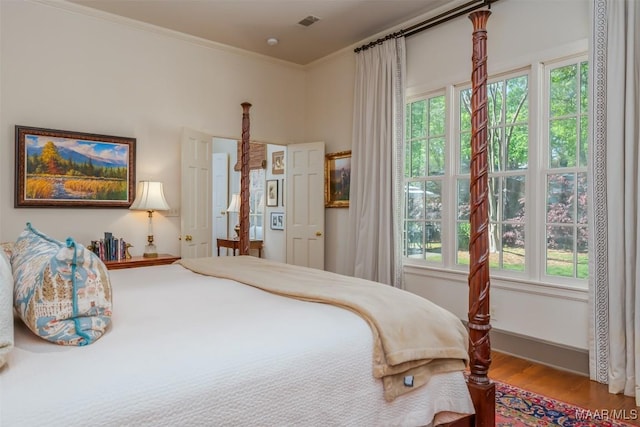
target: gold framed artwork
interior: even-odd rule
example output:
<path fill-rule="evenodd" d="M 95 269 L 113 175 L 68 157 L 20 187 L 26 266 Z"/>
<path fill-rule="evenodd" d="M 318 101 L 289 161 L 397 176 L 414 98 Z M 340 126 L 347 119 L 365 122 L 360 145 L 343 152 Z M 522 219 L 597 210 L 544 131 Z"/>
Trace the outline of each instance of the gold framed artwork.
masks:
<path fill-rule="evenodd" d="M 283 151 L 272 152 L 272 174 L 284 174 L 285 162 L 284 156 L 285 152 Z"/>
<path fill-rule="evenodd" d="M 337 207 L 349 207 L 349 200 L 351 165 L 351 150 L 326 154 L 325 159 L 325 206 L 330 208 Z"/>

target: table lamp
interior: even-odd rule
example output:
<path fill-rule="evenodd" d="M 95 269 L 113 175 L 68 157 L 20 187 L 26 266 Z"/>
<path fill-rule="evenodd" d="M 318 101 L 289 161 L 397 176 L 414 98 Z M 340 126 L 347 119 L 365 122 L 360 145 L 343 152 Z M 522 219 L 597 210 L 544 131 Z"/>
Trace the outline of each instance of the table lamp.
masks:
<path fill-rule="evenodd" d="M 232 213 L 239 213 L 240 211 L 240 195 L 236 193 L 232 195 L 232 198 L 228 208 L 227 207 L 227 212 Z M 239 235 L 240 227 L 238 223 L 234 228 L 234 230 L 236 234 L 235 238 L 239 240 Z"/>
<path fill-rule="evenodd" d="M 137 186 L 136 197 L 130 208 L 132 210 L 143 210 L 148 212 L 148 243 L 145 247 L 143 257 L 148 258 L 158 257 L 157 250 L 154 241 L 152 223 L 153 212 L 158 211 L 169 210 L 170 208 L 164 197 L 163 190 L 163 184 L 160 182 L 146 181 L 140 181 Z"/>

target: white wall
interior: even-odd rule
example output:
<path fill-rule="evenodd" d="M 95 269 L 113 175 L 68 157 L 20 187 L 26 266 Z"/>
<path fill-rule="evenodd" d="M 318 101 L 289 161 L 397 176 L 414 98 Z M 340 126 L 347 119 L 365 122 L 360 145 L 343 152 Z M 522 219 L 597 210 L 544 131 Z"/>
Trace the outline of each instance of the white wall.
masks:
<path fill-rule="evenodd" d="M 492 15 L 488 22 L 488 73 L 501 72 L 528 65 L 533 59 L 560 53 L 567 46 L 586 46 L 589 30 L 588 2 L 581 0 L 502 0 L 492 5 Z M 586 291 L 563 289 L 505 280 L 493 280 L 491 301 L 494 314 L 493 327 L 545 341 L 582 349 L 587 349 L 588 308 Z M 308 73 L 307 96 L 307 140 L 326 140 L 329 152 L 350 149 L 351 139 L 354 55 L 350 49 L 312 64 Z M 469 82 L 471 73 L 471 36 L 473 28 L 469 19 L 463 17 L 407 38 L 407 64 L 408 96 L 440 89 L 446 84 Z M 431 299 L 466 320 L 468 300 L 466 271 L 452 273 L 407 266 L 405 270 L 406 289 Z M 327 209 L 326 267 L 329 271 L 348 272 L 347 262 L 351 259 L 342 239 L 347 229 L 347 210 Z"/>
<path fill-rule="evenodd" d="M 324 141 L 326 153 L 340 152 L 351 149 L 353 112 L 353 99 L 355 64 L 353 51 L 349 49 L 326 58 L 317 62 L 310 67 L 307 74 L 307 93 L 306 140 L 310 142 L 315 141 Z M 348 234 L 348 208 L 326 208 L 325 213 L 325 269 L 331 271 L 343 274 L 347 274 L 351 271 L 350 266 L 353 258 L 344 239 Z"/>
<path fill-rule="evenodd" d="M 37 228 L 59 239 L 71 236 L 86 244 L 108 230 L 134 244 L 133 253 L 141 253 L 146 239 L 146 214 L 122 209 L 16 209 L 11 202 L 14 196 L 14 125 L 23 125 L 137 138 L 137 179 L 163 180 L 167 200 L 172 207 L 180 205 L 180 133 L 183 126 L 203 130 L 215 135 L 240 138 L 243 101 L 251 102 L 251 138 L 279 143 L 300 142 L 304 139 L 305 99 L 305 72 L 301 67 L 200 42 L 186 36 L 182 38 L 81 13 L 68 5 L 69 10 L 29 1 L 1 1 L 0 6 L 0 88 L 0 201 L 0 241 L 14 240 L 28 220 Z M 179 218 L 166 218 L 161 213 L 154 215 L 154 231 L 159 252 L 179 253 Z"/>

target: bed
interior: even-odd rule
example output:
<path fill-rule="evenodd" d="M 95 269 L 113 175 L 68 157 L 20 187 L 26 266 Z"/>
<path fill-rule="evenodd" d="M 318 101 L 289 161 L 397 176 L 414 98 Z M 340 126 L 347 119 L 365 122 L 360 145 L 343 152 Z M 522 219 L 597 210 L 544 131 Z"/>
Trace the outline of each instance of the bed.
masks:
<path fill-rule="evenodd" d="M 139 425 L 160 426 L 193 425 L 254 425 L 275 426 L 352 425 L 356 426 L 425 425 L 438 412 L 448 420 L 446 412 L 469 413 L 473 411 L 461 371 L 438 375 L 426 386 L 388 402 L 383 397 L 380 382 L 371 376 L 372 356 L 372 336 L 368 325 L 357 314 L 333 306 L 280 297 L 231 280 L 214 278 L 197 274 L 177 264 L 110 271 L 115 304 L 111 330 L 93 344 L 84 347 L 56 346 L 36 336 L 16 318 L 15 345 L 8 361 L 8 369 L 0 375 L 1 394 L 0 421 L 3 426 Z"/>
<path fill-rule="evenodd" d="M 444 424 L 489 426 L 494 424 L 494 386 L 487 377 L 490 362 L 489 285 L 486 236 L 486 103 L 485 26 L 489 11 L 472 13 L 474 28 L 474 56 L 472 109 L 471 260 L 469 277 L 468 368 L 432 373 L 422 386 L 413 388 L 413 375 L 404 375 L 404 385 L 412 389 L 389 399 L 382 381 L 371 374 L 378 357 L 374 351 L 379 341 L 370 319 L 351 309 L 277 295 L 227 278 L 213 277 L 178 264 L 112 271 L 108 275 L 115 308 L 104 334 L 87 346 L 56 346 L 34 335 L 19 318 L 14 319 L 14 348 L 7 354 L 0 353 L 7 363 L 0 371 L 0 424 L 4 426 L 141 425 L 165 426 L 185 425 L 344 426 L 420 426 Z M 243 103 L 241 162 L 241 199 L 240 222 L 240 255 L 249 255 L 248 218 L 249 103 Z M 427 322 L 419 324 L 428 336 L 431 327 Z"/>

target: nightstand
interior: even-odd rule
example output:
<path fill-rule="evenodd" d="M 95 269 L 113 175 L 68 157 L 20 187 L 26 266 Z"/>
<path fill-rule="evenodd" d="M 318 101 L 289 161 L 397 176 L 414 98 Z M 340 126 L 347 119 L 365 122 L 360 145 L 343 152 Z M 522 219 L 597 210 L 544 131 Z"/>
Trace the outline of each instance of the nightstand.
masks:
<path fill-rule="evenodd" d="M 217 255 L 220 256 L 220 248 L 222 247 L 231 249 L 234 256 L 236 255 L 236 250 L 239 250 L 239 239 L 227 239 L 217 238 Z M 263 246 L 263 240 L 250 240 L 249 247 L 250 250 L 255 249 L 253 250 L 258 250 L 258 257 L 261 258 L 261 254 Z"/>
<path fill-rule="evenodd" d="M 181 257 L 168 254 L 158 254 L 158 257 L 146 258 L 142 256 L 134 256 L 130 258 L 117 261 L 103 261 L 108 270 L 112 270 L 121 269 L 141 267 L 170 264 L 180 259 Z"/>

